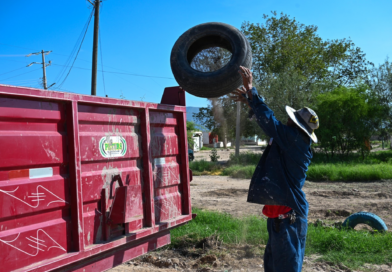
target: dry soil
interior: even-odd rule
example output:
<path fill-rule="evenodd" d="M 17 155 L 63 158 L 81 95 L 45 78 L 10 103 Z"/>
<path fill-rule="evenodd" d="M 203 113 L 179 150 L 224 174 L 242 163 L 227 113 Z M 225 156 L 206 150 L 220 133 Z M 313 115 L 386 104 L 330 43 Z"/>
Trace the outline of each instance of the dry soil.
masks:
<path fill-rule="evenodd" d="M 219 243 L 219 238 L 212 237 L 204 243 L 204 248 L 196 248 L 176 250 L 165 250 L 155 251 L 110 270 L 111 272 L 128 271 L 151 271 L 155 272 L 188 271 L 264 271 L 262 258 L 263 246 L 235 245 L 230 246 Z M 392 229 L 392 181 L 364 182 L 310 182 L 306 181 L 304 188 L 310 208 L 308 221 L 322 220 L 326 223 L 342 222 L 346 217 L 355 212 L 364 211 L 375 213 L 383 219 L 389 229 Z M 250 215 L 256 215 L 262 217 L 262 205 L 247 203 L 246 200 L 250 179 L 236 179 L 220 176 L 196 176 L 191 183 L 192 206 L 204 209 L 230 213 L 234 216 L 239 217 Z M 343 266 L 331 266 L 326 263 L 315 262 L 318 256 L 309 256 L 304 259 L 303 272 L 318 271 L 335 272 L 352 271 Z M 392 272 L 392 267 L 389 263 L 381 266 L 368 266 L 362 271 Z M 220 161 L 227 161 L 234 150 L 219 149 Z M 203 151 L 195 154 L 195 160 L 205 159 L 209 160 L 210 151 Z M 241 152 L 256 152 L 261 154 L 262 150 L 258 147 L 241 148 Z M 356 228 L 369 228 L 365 225 L 360 225 Z"/>

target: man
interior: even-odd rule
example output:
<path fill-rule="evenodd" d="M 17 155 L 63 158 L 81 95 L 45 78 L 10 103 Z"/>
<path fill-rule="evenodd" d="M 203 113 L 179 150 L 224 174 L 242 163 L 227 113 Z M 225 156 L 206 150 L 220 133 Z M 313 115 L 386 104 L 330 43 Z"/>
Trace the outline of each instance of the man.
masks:
<path fill-rule="evenodd" d="M 317 138 L 313 131 L 319 127 L 319 121 L 315 112 L 307 107 L 297 111 L 286 105 L 286 110 L 289 116 L 286 126 L 276 119 L 272 110 L 268 108 L 263 99 L 252 85 L 252 74 L 250 70 L 241 66 L 239 71 L 242 76 L 244 87 L 238 89 L 232 93 L 232 98 L 236 101 L 241 101 L 247 104 L 253 111 L 258 123 L 265 133 L 270 137 L 270 141 L 261 158 L 252 178 L 248 195 L 248 202 L 264 204 L 263 213 L 268 217 L 267 224 L 269 239 L 265 250 L 264 259 L 265 272 L 301 272 L 305 248 L 307 228 L 308 203 L 302 188 L 304 184 L 308 167 L 313 156 L 311 149 L 311 142 L 317 142 Z"/>

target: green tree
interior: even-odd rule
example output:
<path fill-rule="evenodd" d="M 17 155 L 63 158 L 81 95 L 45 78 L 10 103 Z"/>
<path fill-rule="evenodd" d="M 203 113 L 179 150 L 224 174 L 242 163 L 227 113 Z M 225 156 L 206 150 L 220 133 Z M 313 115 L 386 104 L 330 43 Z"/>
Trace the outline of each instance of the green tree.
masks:
<path fill-rule="evenodd" d="M 360 86 L 349 88 L 341 86 L 328 93 L 320 94 L 317 98 L 318 103 L 316 109 L 320 122 L 320 128 L 316 131 L 319 141 L 319 146 L 327 153 L 333 155 L 338 153 L 347 155 L 354 150 L 361 150 L 363 157 L 368 151 L 366 144 L 372 135 L 377 129 L 382 119 L 383 110 L 383 106 L 378 103 L 378 99 L 366 85 L 358 85 Z"/>
<path fill-rule="evenodd" d="M 203 107 L 199 108 L 199 112 L 197 113 L 193 113 L 193 117 L 196 121 L 199 124 L 203 126 L 209 130 L 212 131 L 219 127 L 219 123 L 214 119 L 214 116 L 212 110 L 212 108 L 209 104 L 207 107 Z"/>
<path fill-rule="evenodd" d="M 365 60 L 365 54 L 350 40 L 343 39 L 339 40 L 323 40 L 317 33 L 317 26 L 302 24 L 285 14 L 278 15 L 274 12 L 272 16 L 264 15 L 265 23 L 259 24 L 244 22 L 241 28 L 247 37 L 252 48 L 253 62 L 254 84 L 262 96 L 266 98 L 267 103 L 275 113 L 279 120 L 285 121 L 287 117 L 285 110 L 285 105 L 297 108 L 314 105 L 318 94 L 330 91 L 341 85 L 348 86 L 354 85 L 358 78 L 363 78 L 367 76 L 369 62 Z"/>
<path fill-rule="evenodd" d="M 319 94 L 328 92 L 340 86 L 354 86 L 359 79 L 363 79 L 367 76 L 369 63 L 365 58 L 365 54 L 350 40 L 343 39 L 339 40 L 323 40 L 317 33 L 317 27 L 312 25 L 307 26 L 284 14 L 278 15 L 274 13 L 270 16 L 264 15 L 265 24 L 243 23 L 241 29 L 247 37 L 252 48 L 254 83 L 261 95 L 265 98 L 268 105 L 275 113 L 276 117 L 284 123 L 287 119 L 285 108 L 286 104 L 297 109 L 306 106 L 313 107 L 316 103 L 316 98 Z M 220 139 L 224 134 L 230 139 L 235 139 L 236 103 L 224 96 L 211 101 L 211 106 L 201 109 L 199 116 L 203 117 L 204 126 L 219 134 Z M 200 53 L 195 59 L 194 68 L 200 70 L 208 72 L 218 69 L 228 60 L 227 53 L 217 48 L 211 48 Z M 248 109 L 244 104 L 241 109 L 241 135 L 246 136 L 258 135 L 262 137 L 263 133 L 256 123 L 248 120 Z"/>
<path fill-rule="evenodd" d="M 371 71 L 369 77 L 366 82 L 372 90 L 374 97 L 378 99 L 379 104 L 383 106 L 383 115 L 381 123 L 378 132 L 380 136 L 384 137 L 388 135 L 392 130 L 392 82 L 392 64 L 387 58 L 383 64 L 379 65 L 379 67 L 374 67 Z"/>

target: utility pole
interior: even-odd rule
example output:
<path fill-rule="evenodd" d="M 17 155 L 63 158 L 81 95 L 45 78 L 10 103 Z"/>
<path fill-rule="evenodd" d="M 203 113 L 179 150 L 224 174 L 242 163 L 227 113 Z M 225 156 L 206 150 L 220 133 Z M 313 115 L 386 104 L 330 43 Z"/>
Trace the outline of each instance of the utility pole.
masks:
<path fill-rule="evenodd" d="M 45 55 L 47 55 L 51 53 L 53 51 L 47 51 L 41 50 L 41 52 L 31 53 L 25 56 L 28 57 L 29 57 L 33 55 L 37 55 L 42 54 L 42 63 L 37 62 L 33 62 L 26 66 L 28 67 L 34 64 L 42 64 L 43 70 L 43 85 L 45 90 L 46 90 L 54 85 L 56 83 L 51 84 L 48 88 L 47 86 L 46 71 L 46 67 L 51 65 L 51 61 L 50 60 L 48 64 L 45 63 Z"/>
<path fill-rule="evenodd" d="M 237 108 L 236 125 L 236 143 L 235 152 L 235 156 L 239 156 L 240 140 L 240 116 L 241 102 L 239 101 L 237 101 Z"/>
<path fill-rule="evenodd" d="M 97 67 L 98 53 L 98 49 L 99 21 L 99 16 L 100 4 L 101 0 L 96 0 L 92 2 L 88 0 L 94 7 L 95 8 L 94 21 L 94 30 L 93 43 L 92 68 L 91 89 L 91 95 L 96 95 L 96 91 L 97 73 Z"/>
<path fill-rule="evenodd" d="M 42 58 L 43 75 L 43 82 L 44 88 L 46 91 L 47 87 L 46 72 L 45 57 L 44 50 L 41 50 Z M 49 66 L 51 64 L 50 62 Z"/>

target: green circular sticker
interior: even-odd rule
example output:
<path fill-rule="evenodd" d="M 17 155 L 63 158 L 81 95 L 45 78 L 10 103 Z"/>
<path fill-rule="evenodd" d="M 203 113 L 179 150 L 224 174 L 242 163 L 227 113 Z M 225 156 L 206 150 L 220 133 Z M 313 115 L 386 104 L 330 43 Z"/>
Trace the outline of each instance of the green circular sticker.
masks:
<path fill-rule="evenodd" d="M 125 155 L 127 150 L 127 144 L 125 139 L 121 136 L 105 136 L 107 137 L 102 137 L 99 143 L 99 149 L 102 156 L 106 158 L 121 157 Z"/>

